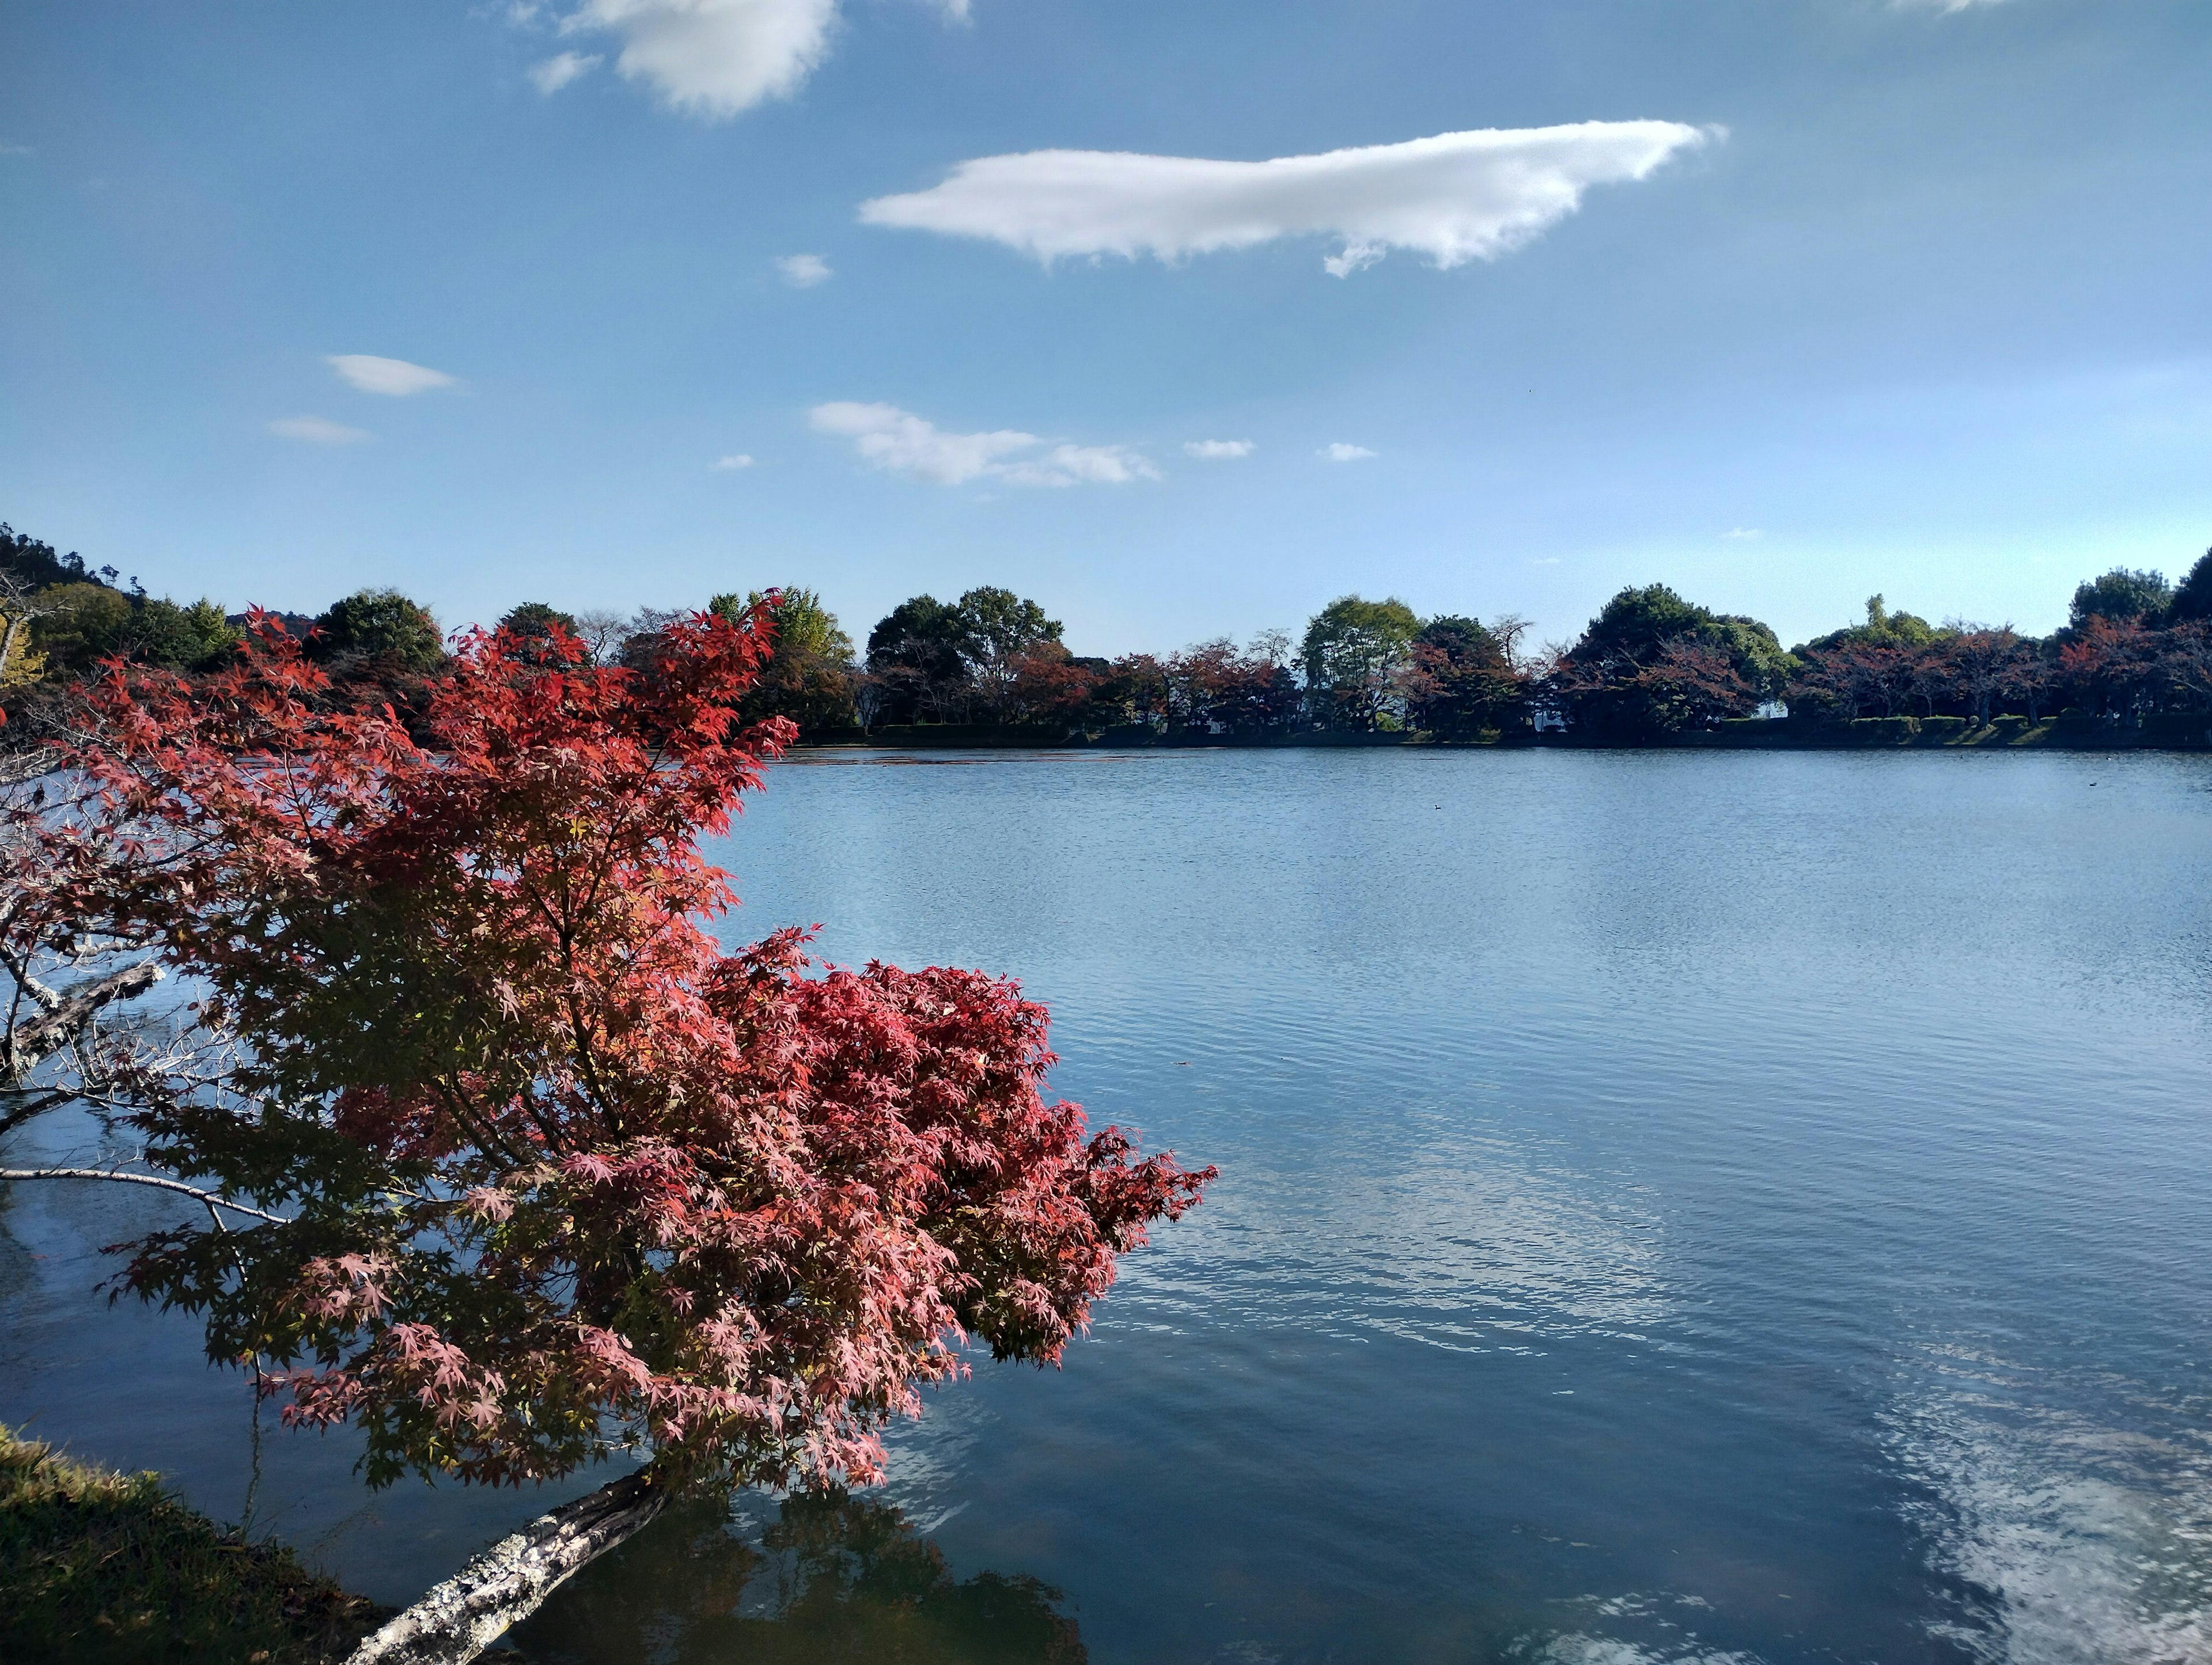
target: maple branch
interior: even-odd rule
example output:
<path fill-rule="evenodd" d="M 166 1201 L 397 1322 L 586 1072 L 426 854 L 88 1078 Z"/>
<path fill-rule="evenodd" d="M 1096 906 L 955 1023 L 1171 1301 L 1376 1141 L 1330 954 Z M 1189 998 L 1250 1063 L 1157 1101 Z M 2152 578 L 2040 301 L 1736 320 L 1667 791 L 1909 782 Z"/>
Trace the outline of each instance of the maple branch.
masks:
<path fill-rule="evenodd" d="M 516 1169 L 526 1165 L 526 1159 L 506 1142 L 489 1117 L 478 1113 L 457 1083 L 447 1076 L 431 1077 L 428 1085 L 445 1099 L 455 1119 L 486 1153 L 501 1157 Z"/>
<path fill-rule="evenodd" d="M 0 1181 L 54 1179 L 89 1179 L 140 1184 L 179 1193 L 212 1206 L 220 1206 L 273 1224 L 290 1224 L 285 1218 L 173 1179 L 115 1170 L 85 1168 L 0 1169 Z"/>

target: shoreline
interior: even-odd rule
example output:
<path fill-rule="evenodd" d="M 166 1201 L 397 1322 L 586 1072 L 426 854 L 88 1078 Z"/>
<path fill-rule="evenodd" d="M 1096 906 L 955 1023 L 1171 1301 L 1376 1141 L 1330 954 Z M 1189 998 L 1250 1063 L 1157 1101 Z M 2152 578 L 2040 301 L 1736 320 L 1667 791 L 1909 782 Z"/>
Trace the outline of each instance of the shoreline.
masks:
<path fill-rule="evenodd" d="M 2148 750 L 2185 752 L 2212 750 L 2212 714 L 2179 714 L 2126 725 L 2099 718 L 2052 717 L 2032 723 L 2021 716 L 2000 716 L 1984 726 L 1955 716 L 1869 718 L 1842 724 L 1792 718 L 1726 720 L 1717 728 L 1634 740 L 1607 740 L 1556 732 L 1449 741 L 1422 732 L 1376 732 L 1316 731 L 1269 735 L 1168 734 L 1138 729 L 1114 729 L 1090 734 L 1053 728 L 956 724 L 901 726 L 805 739 L 786 754 L 927 750 L 1224 750 L 1398 748 L 1448 750 L 1557 749 L 1589 750 L 2040 750 L 2091 752 Z"/>

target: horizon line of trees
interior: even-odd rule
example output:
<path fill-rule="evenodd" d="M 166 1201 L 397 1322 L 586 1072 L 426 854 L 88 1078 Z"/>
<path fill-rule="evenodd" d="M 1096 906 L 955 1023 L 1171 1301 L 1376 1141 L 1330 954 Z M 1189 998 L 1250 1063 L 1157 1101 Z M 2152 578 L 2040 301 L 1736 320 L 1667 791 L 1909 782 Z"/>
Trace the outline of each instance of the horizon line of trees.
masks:
<path fill-rule="evenodd" d="M 1310 732 L 1421 732 L 1445 740 L 1493 739 L 1553 726 L 1620 742 L 1662 738 L 1761 713 L 1838 721 L 1863 718 L 2080 714 L 2123 723 L 2166 712 L 2212 710 L 2212 550 L 2174 585 L 2159 573 L 2117 568 L 2076 587 L 2067 623 L 2045 638 L 1958 619 L 1938 624 L 1870 597 L 1863 619 L 1788 650 L 1764 622 L 1704 608 L 1662 583 L 1623 588 L 1571 642 L 1531 646 L 1519 617 L 1420 616 L 1401 599 L 1344 595 L 1321 609 L 1296 640 L 1285 629 L 1208 640 L 1170 654 L 1077 655 L 1040 603 L 1000 586 L 978 586 L 948 602 L 921 593 L 890 610 L 858 647 L 815 591 L 798 586 L 712 596 L 702 611 L 738 622 L 758 607 L 774 628 L 775 650 L 742 714 L 791 718 L 805 740 L 890 726 L 957 725 L 1093 736 L 1257 738 Z M 246 619 L 204 599 L 187 605 L 116 586 L 116 575 L 0 526 L 0 694 L 15 708 L 56 699 L 90 667 L 112 656 L 189 672 L 211 672 L 235 658 Z M 381 693 L 411 706 L 448 661 L 446 635 L 428 608 L 393 589 L 365 588 L 316 616 L 276 615 L 329 673 L 337 699 Z M 497 623 L 520 638 L 574 635 L 597 664 L 648 665 L 668 628 L 692 611 L 567 611 L 526 601 Z"/>

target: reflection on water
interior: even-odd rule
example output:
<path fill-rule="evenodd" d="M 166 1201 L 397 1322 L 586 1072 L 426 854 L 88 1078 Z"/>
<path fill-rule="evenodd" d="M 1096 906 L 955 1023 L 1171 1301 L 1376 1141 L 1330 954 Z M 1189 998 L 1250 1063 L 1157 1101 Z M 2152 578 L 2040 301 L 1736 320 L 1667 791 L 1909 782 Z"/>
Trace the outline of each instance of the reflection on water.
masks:
<path fill-rule="evenodd" d="M 1962 1594 L 1958 1619 L 1942 1627 L 1969 1658 L 1991 1665 L 2195 1665 L 2212 1658 L 2212 1433 L 2203 1406 L 2140 1407 L 2127 1432 L 2074 1405 L 2049 1404 L 2053 1383 L 1989 1354 L 1951 1347 L 1929 1360 L 1925 1389 L 1890 1419 L 1899 1465 L 1929 1488 L 1917 1509 L 1937 1570 L 1956 1580 Z M 2166 1425 L 2162 1436 L 2142 1431 L 2150 1419 Z"/>
<path fill-rule="evenodd" d="M 508 1642 L 542 1665 L 1082 1665 L 1088 1656 L 1060 1592 L 1031 1577 L 986 1571 L 956 1580 L 937 1544 L 919 1534 L 896 1507 L 834 1490 L 787 1498 L 772 1521 L 757 1524 L 715 1504 L 682 1505 L 562 1587 L 534 1619 L 509 1634 Z"/>
<path fill-rule="evenodd" d="M 1534 1352 L 1547 1340 L 1588 1334 L 1649 1342 L 1666 1314 L 1662 1222 L 1636 1199 L 1612 1195 L 1595 1175 L 1549 1170 L 1528 1162 L 1506 1143 L 1410 1106 L 1399 1106 L 1391 1127 L 1363 1133 L 1363 1161 L 1321 1195 L 1273 1195 L 1286 1176 L 1264 1168 L 1241 1175 L 1230 1204 L 1243 1229 L 1226 1244 L 1213 1233 L 1181 1255 L 1133 1261 L 1115 1303 L 1116 1322 L 1176 1324 L 1234 1311 L 1241 1322 L 1340 1336 L 1389 1335 L 1462 1352 Z"/>

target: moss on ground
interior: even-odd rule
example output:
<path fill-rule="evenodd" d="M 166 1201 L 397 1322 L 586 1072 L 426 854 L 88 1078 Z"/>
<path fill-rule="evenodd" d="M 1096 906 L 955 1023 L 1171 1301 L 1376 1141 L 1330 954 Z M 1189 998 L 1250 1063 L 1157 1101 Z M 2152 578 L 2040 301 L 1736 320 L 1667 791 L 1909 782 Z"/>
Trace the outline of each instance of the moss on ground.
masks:
<path fill-rule="evenodd" d="M 286 1547 L 246 1542 L 175 1498 L 152 1474 L 125 1475 L 79 1463 L 0 1426 L 0 1658 L 13 1665 L 64 1660 L 73 1665 L 319 1665 L 342 1656 L 387 1613 L 306 1571 Z"/>

